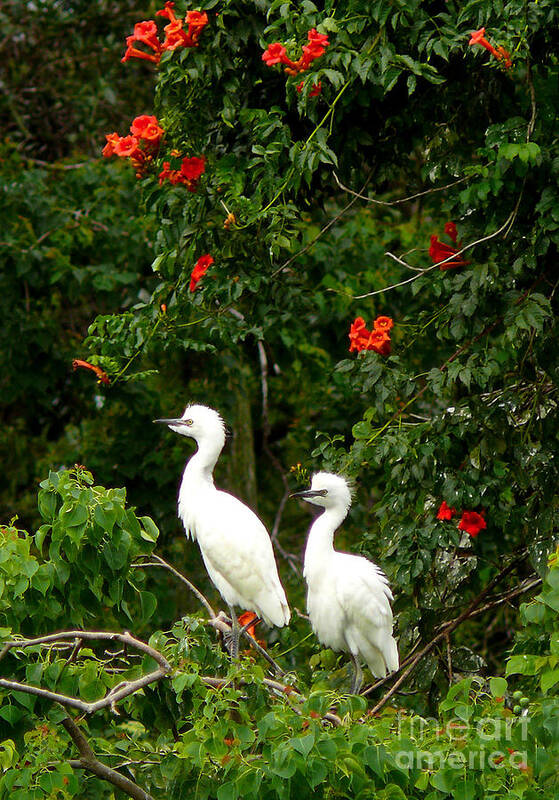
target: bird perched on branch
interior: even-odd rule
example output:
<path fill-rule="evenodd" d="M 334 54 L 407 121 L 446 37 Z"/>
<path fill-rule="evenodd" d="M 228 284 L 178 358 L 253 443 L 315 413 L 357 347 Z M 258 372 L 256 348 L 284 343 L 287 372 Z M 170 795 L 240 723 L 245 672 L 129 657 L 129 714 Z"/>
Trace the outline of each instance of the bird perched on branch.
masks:
<path fill-rule="evenodd" d="M 347 515 L 351 504 L 351 492 L 345 479 L 335 474 L 320 472 L 313 476 L 310 489 L 290 495 L 324 508 L 324 512 L 315 520 L 310 529 L 304 557 L 304 575 L 307 585 L 307 608 L 313 630 L 322 644 L 336 651 L 350 652 L 354 668 L 354 675 L 351 692 L 356 694 L 361 687 L 363 676 L 359 658 L 364 658 L 375 677 L 384 677 L 387 673 L 398 669 L 399 663 L 397 645 L 392 635 L 393 616 L 390 603 L 393 599 L 386 576 L 376 565 L 364 557 L 336 551 L 333 545 L 334 534 Z"/>
<path fill-rule="evenodd" d="M 256 612 L 268 624 L 280 627 L 289 623 L 290 612 L 284 590 L 279 578 L 270 537 L 263 524 L 253 511 L 236 497 L 215 487 L 213 479 L 213 470 L 224 445 L 226 436 L 224 423 L 217 411 L 202 405 L 189 405 L 179 419 L 159 419 L 154 422 L 166 424 L 171 430 L 195 440 L 198 446 L 197 451 L 186 464 L 178 497 L 178 514 L 184 525 L 187 537 L 198 541 L 202 557 L 210 578 L 229 607 L 232 620 L 231 656 L 237 658 L 240 630 L 234 607 Z"/>

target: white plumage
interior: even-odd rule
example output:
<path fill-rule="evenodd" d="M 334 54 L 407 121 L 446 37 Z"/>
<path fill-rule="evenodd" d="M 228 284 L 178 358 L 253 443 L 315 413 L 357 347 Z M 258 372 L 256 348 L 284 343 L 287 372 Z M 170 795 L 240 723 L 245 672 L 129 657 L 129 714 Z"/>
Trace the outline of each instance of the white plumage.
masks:
<path fill-rule="evenodd" d="M 237 606 L 254 612 L 268 623 L 281 627 L 289 622 L 290 612 L 284 590 L 279 578 L 270 537 L 262 522 L 251 509 L 234 496 L 215 487 L 213 479 L 213 470 L 225 442 L 225 429 L 223 421 L 217 411 L 202 405 L 189 405 L 181 418 L 156 420 L 166 424 L 175 432 L 195 439 L 199 448 L 186 464 L 178 496 L 178 514 L 184 525 L 187 537 L 197 540 L 205 566 L 212 581 L 230 608 L 233 617 L 233 633 L 238 632 L 233 607 Z"/>
<path fill-rule="evenodd" d="M 374 676 L 381 677 L 399 668 L 397 644 L 392 635 L 393 617 L 390 603 L 393 599 L 386 576 L 376 565 L 364 557 L 336 551 L 333 545 L 334 534 L 347 515 L 351 504 L 351 494 L 347 483 L 341 476 L 322 472 L 313 476 L 310 490 L 293 494 L 325 509 L 310 528 L 304 559 L 304 576 L 307 583 L 307 608 L 312 627 L 320 642 L 336 651 L 345 651 L 351 654 L 355 670 L 352 692 L 358 691 L 362 681 L 359 657 L 365 660 Z"/>

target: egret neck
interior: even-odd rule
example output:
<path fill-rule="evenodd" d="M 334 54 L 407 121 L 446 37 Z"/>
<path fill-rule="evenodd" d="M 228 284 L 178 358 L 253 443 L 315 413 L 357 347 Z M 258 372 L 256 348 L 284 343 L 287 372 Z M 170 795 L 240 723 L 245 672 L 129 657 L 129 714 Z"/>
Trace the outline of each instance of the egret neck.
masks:
<path fill-rule="evenodd" d="M 333 546 L 334 534 L 347 515 L 348 509 L 340 505 L 326 508 L 314 522 L 310 529 L 305 550 L 304 563 L 304 577 L 312 580 L 323 572 L 324 566 L 335 551 Z"/>
<path fill-rule="evenodd" d="M 209 492 L 217 492 L 213 478 L 213 471 L 218 458 L 225 443 L 225 433 L 215 430 L 208 436 L 197 436 L 197 450 L 187 463 L 184 470 L 178 497 L 178 515 L 182 520 L 188 536 L 197 539 L 196 522 L 196 513 L 199 503 L 203 503 L 203 498 Z"/>
<path fill-rule="evenodd" d="M 184 471 L 183 480 L 183 486 L 188 475 L 188 481 L 194 484 L 204 484 L 214 486 L 213 477 L 213 471 L 218 458 L 225 444 L 225 432 L 213 431 L 211 437 L 200 437 L 197 441 L 197 450 L 187 463 Z"/>

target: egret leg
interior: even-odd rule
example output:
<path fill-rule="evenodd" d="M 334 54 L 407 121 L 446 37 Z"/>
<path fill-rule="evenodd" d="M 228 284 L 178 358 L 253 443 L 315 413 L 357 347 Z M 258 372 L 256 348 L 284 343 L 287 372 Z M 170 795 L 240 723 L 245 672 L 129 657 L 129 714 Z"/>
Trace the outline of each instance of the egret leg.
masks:
<path fill-rule="evenodd" d="M 351 694 L 359 694 L 363 681 L 363 672 L 361 667 L 357 656 L 352 653 L 351 655 L 354 671 L 353 679 L 350 691 Z"/>
<path fill-rule="evenodd" d="M 239 650 L 240 629 L 237 616 L 232 606 L 229 606 L 229 610 L 231 621 L 230 655 L 232 660 L 238 660 Z"/>

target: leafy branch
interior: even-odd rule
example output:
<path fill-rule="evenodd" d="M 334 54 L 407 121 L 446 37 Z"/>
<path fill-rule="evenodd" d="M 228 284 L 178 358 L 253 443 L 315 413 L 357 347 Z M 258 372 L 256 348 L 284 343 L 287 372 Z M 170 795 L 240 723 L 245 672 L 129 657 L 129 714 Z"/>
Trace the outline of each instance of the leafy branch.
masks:
<path fill-rule="evenodd" d="M 125 776 L 99 761 L 80 728 L 71 717 L 67 716 L 61 722 L 73 741 L 80 754 L 80 758 L 70 760 L 70 766 L 76 769 L 83 769 L 110 783 L 135 800 L 154 800 L 151 795 Z"/>
<path fill-rule="evenodd" d="M 121 633 L 98 631 L 77 631 L 55 633 L 30 639 L 12 640 L 6 642 L 0 654 L 0 661 L 12 649 L 23 649 L 39 645 L 63 642 L 67 640 L 80 641 L 100 641 L 119 642 L 140 651 L 154 659 L 159 665 L 157 669 L 135 680 L 122 682 L 97 701 L 88 703 L 76 698 L 17 681 L 0 678 L 0 687 L 10 690 L 23 692 L 56 702 L 66 707 L 72 707 L 86 714 L 90 714 L 107 707 L 114 708 L 118 702 L 168 675 L 171 670 L 171 666 L 164 656 L 155 649 L 128 633 Z"/>

